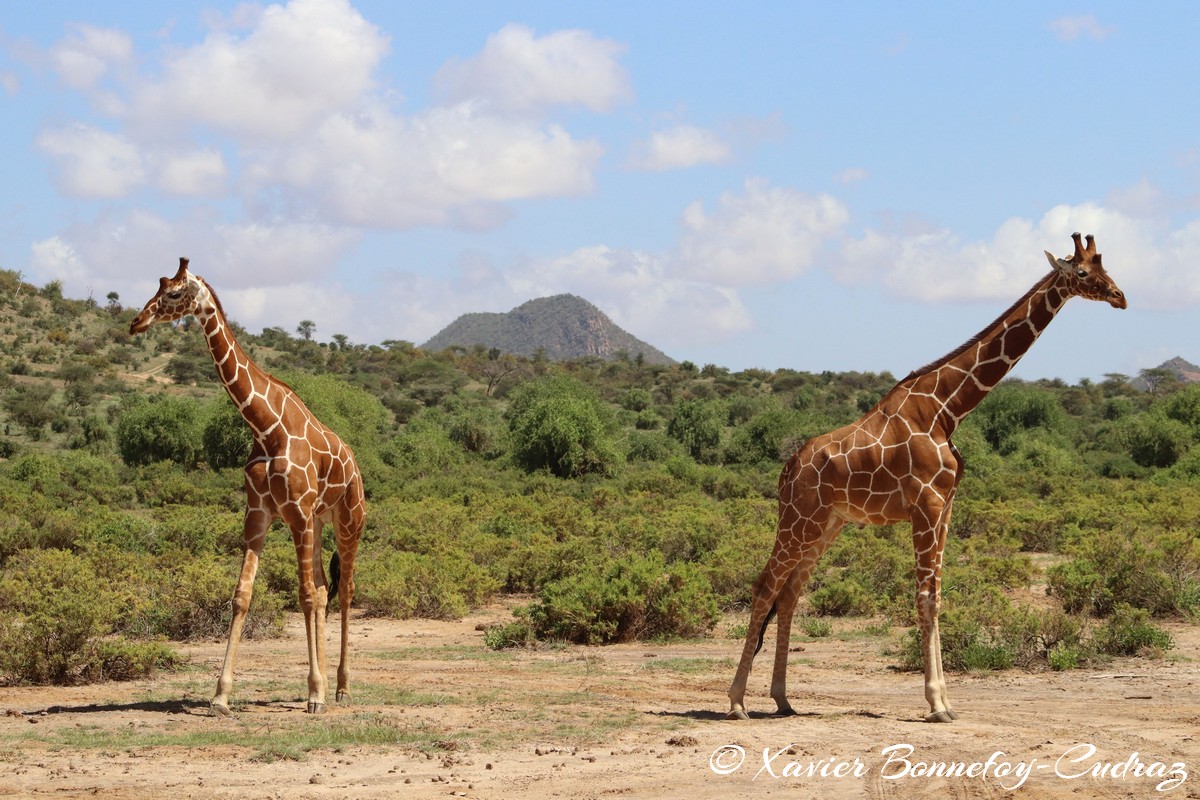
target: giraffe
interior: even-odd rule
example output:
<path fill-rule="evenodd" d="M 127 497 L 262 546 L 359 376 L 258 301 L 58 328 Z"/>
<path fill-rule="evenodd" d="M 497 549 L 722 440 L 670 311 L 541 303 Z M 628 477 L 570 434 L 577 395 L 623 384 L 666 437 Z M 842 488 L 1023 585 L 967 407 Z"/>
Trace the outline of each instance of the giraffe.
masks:
<path fill-rule="evenodd" d="M 728 719 L 748 719 L 743 700 L 751 667 L 772 617 L 777 617 L 776 648 L 770 692 L 780 716 L 796 714 L 786 697 L 786 672 L 792 613 L 817 561 L 847 523 L 876 525 L 910 521 L 916 560 L 916 602 L 924 665 L 924 695 L 930 707 L 927 722 L 949 722 L 958 717 L 948 701 L 938 629 L 942 559 L 953 502 L 963 471 L 963 459 L 950 440 L 954 430 L 1015 365 L 1070 297 L 1078 296 L 1126 309 L 1126 298 L 1104 270 L 1092 236 L 1073 234 L 1074 253 L 1068 260 L 1045 253 L 1053 269 L 993 323 L 947 356 L 909 374 L 856 422 L 807 441 L 790 458 L 780 475 L 777 538 L 765 567 L 754 585 L 749 628 L 729 695 Z"/>
<path fill-rule="evenodd" d="M 221 382 L 253 433 L 253 445 L 244 471 L 247 502 L 243 534 L 244 559 L 233 599 L 233 616 L 221 674 L 210 707 L 214 715 L 229 716 L 234 664 L 266 534 L 274 519 L 282 519 L 291 530 L 298 560 L 300 602 L 305 621 L 309 667 L 307 713 L 325 713 L 326 683 L 324 622 L 328 600 L 341 592 L 341 637 L 336 696 L 337 702 L 349 701 L 348 630 L 349 612 L 354 592 L 354 563 L 365 517 L 365 501 L 362 481 L 352 450 L 312 414 L 291 388 L 258 367 L 236 341 L 218 298 L 203 279 L 189 272 L 187 258 L 182 258 L 174 278 L 161 277 L 159 288 L 131 324 L 131 334 L 143 333 L 155 324 L 175 322 L 191 315 L 200 323 Z M 321 531 L 326 523 L 334 524 L 337 550 L 331 561 L 332 593 L 328 592 L 321 562 Z"/>

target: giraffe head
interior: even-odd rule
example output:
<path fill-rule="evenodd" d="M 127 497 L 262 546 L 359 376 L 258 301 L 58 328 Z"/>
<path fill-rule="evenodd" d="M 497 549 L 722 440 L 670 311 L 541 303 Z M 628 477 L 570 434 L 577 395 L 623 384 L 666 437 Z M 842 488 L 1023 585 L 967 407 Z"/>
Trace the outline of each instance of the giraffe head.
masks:
<path fill-rule="evenodd" d="M 1086 247 L 1081 239 L 1081 234 L 1077 232 L 1072 234 L 1075 250 L 1073 256 L 1068 259 L 1059 258 L 1046 251 L 1045 253 L 1052 267 L 1059 273 L 1069 293 L 1089 299 L 1107 302 L 1115 308 L 1124 309 L 1128 306 L 1125 296 L 1102 266 L 1100 253 L 1096 252 L 1094 237 L 1090 234 L 1086 236 Z"/>
<path fill-rule="evenodd" d="M 188 316 L 199 314 L 205 305 L 204 298 L 208 293 L 198 277 L 192 275 L 188 270 L 188 259 L 181 257 L 178 271 L 173 278 L 161 277 L 158 292 L 147 303 L 131 324 L 130 331 L 134 334 L 143 333 L 155 324 L 175 322 Z"/>

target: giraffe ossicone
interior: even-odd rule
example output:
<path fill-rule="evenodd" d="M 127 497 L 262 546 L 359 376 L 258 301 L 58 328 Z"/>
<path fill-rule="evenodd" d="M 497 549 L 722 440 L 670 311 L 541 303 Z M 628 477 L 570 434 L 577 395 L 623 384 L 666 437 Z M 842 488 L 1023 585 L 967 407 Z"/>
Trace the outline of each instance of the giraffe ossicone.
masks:
<path fill-rule="evenodd" d="M 788 461 L 780 475 L 777 536 L 767 564 L 754 584 L 749 628 L 730 691 L 729 719 L 747 719 L 744 697 L 752 664 L 772 617 L 778 620 L 770 694 L 780 715 L 795 714 L 786 696 L 786 672 L 792 616 L 815 564 L 846 524 L 911 523 L 916 561 L 916 601 L 924 666 L 924 693 L 930 708 L 926 722 L 949 722 L 958 717 L 948 701 L 938 628 L 942 559 L 953 503 L 963 471 L 963 459 L 950 440 L 957 426 L 1007 374 L 1072 296 L 1106 302 L 1119 310 L 1128 307 L 1125 296 L 1104 270 L 1092 236 L 1073 235 L 1074 255 L 1060 259 L 1046 252 L 1052 270 L 989 326 L 948 355 L 908 375 L 858 421 L 805 442 Z"/>
<path fill-rule="evenodd" d="M 253 445 L 244 471 L 247 506 L 243 530 L 244 560 L 233 598 L 233 617 L 222 670 L 211 705 L 214 714 L 228 715 L 236 655 L 252 594 L 255 575 L 268 530 L 274 520 L 281 519 L 290 528 L 297 555 L 300 604 L 305 620 L 309 667 L 307 712 L 320 714 L 326 710 L 325 612 L 329 600 L 340 593 L 341 633 L 336 700 L 349 700 L 349 614 L 354 592 L 354 564 L 365 520 L 365 498 L 361 477 L 351 448 L 314 416 L 291 388 L 256 365 L 236 341 L 217 296 L 200 276 L 190 273 L 188 259 L 182 258 L 174 278 L 161 277 L 158 290 L 131 323 L 131 334 L 143 333 L 155 324 L 177 322 L 189 316 L 199 321 L 219 377 L 227 392 L 253 433 Z M 325 524 L 333 524 L 336 544 L 330 571 L 338 578 L 330 593 L 321 561 L 321 534 Z"/>

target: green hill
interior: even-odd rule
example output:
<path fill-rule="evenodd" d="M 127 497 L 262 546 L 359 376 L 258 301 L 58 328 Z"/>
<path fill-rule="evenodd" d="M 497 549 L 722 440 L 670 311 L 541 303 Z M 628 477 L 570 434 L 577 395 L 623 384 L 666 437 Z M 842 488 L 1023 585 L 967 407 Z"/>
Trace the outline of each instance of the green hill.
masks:
<path fill-rule="evenodd" d="M 479 345 L 518 355 L 531 356 L 540 350 L 553 362 L 591 356 L 612 360 L 623 352 L 633 359 L 641 355 L 645 363 L 670 365 L 676 362 L 661 351 L 633 336 L 616 325 L 599 309 L 586 300 L 569 293 L 529 301 L 505 313 L 472 313 L 463 315 L 422 345 L 422 349 L 434 353 L 450 347 L 468 347 Z"/>

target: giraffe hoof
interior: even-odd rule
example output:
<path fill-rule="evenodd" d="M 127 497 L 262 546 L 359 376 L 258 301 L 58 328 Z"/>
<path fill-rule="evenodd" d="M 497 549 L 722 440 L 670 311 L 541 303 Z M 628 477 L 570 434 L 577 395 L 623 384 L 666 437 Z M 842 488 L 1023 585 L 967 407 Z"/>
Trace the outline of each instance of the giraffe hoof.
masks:
<path fill-rule="evenodd" d="M 745 710 L 740 708 L 736 708 L 728 712 L 725 718 L 727 720 L 749 720 L 749 717 Z"/>
<path fill-rule="evenodd" d="M 351 702 L 351 696 L 348 690 L 342 689 L 337 691 L 336 696 L 336 702 L 340 704 Z"/>
<path fill-rule="evenodd" d="M 935 723 L 949 723 L 957 718 L 957 714 L 948 710 L 946 711 L 934 712 L 927 715 L 924 719 L 926 722 Z"/>
<path fill-rule="evenodd" d="M 788 704 L 778 707 L 774 715 L 777 717 L 784 717 L 797 716 L 797 712 Z"/>
<path fill-rule="evenodd" d="M 309 701 L 307 705 L 306 712 L 312 714 L 324 714 L 327 710 L 326 704 L 317 702 Z"/>
<path fill-rule="evenodd" d="M 209 708 L 209 715 L 215 717 L 229 718 L 233 716 L 232 712 L 227 705 L 219 703 L 212 703 Z"/>

